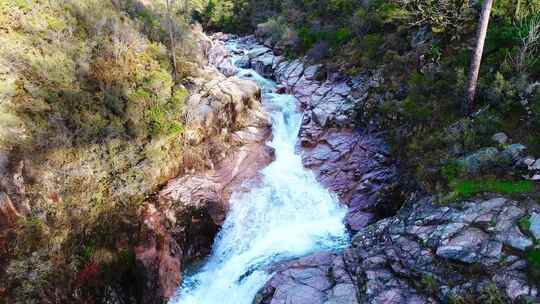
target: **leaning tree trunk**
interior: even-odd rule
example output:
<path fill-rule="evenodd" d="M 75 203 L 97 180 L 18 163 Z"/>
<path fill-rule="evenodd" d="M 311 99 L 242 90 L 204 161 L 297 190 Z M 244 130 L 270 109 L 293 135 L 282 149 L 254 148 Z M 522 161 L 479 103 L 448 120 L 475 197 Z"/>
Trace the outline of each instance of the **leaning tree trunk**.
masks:
<path fill-rule="evenodd" d="M 170 49 L 172 59 L 173 67 L 173 77 L 176 82 L 177 72 L 177 66 L 175 37 L 174 32 L 172 18 L 172 8 L 171 1 L 175 1 L 173 0 L 166 0 L 166 5 L 168 21 L 168 27 L 170 42 Z"/>
<path fill-rule="evenodd" d="M 485 0 L 482 9 L 476 40 L 476 44 L 473 55 L 470 67 L 469 75 L 465 93 L 466 101 L 466 105 L 470 113 L 475 109 L 475 98 L 477 83 L 480 67 L 484 46 L 486 36 L 493 2 L 493 0 Z"/>

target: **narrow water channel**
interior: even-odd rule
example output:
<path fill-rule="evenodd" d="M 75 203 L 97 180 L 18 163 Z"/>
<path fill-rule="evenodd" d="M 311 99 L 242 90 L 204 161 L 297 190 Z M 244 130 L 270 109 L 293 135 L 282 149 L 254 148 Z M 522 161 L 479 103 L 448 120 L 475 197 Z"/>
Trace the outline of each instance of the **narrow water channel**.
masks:
<path fill-rule="evenodd" d="M 263 102 L 270 111 L 273 123 L 273 140 L 267 144 L 274 148 L 276 157 L 275 161 L 262 171 L 262 182 L 247 193 L 235 193 L 231 199 L 231 209 L 222 229 L 216 238 L 211 256 L 206 260 L 202 267 L 184 274 L 184 281 L 175 298 L 170 301 L 171 304 L 251 304 L 256 293 L 271 276 L 265 269 L 277 262 L 305 255 L 320 250 L 344 247 L 348 242 L 348 237 L 343 221 L 346 211 L 339 203 L 337 197 L 324 188 L 317 182 L 313 173 L 303 167 L 301 157 L 296 153 L 295 148 L 302 115 L 298 110 L 297 101 L 294 96 L 272 93 L 277 84 L 261 76 L 255 70 L 239 69 L 239 77 L 255 80 L 263 89 Z M 228 47 L 239 48 L 231 43 Z M 239 58 L 232 58 L 234 62 Z"/>

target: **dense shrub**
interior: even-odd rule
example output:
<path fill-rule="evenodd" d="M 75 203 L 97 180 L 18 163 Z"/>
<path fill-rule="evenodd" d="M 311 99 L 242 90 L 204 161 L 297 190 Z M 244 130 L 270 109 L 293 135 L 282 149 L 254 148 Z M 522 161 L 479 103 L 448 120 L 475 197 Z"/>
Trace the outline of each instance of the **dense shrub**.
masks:
<path fill-rule="evenodd" d="M 182 113 L 188 92 L 180 82 L 192 72 L 185 67 L 198 64 L 195 60 L 200 57 L 189 30 L 189 12 L 186 7 L 174 6 L 173 19 L 177 49 L 171 50 L 163 2 L 155 0 L 149 7 L 136 0 L 99 1 L 95 0 L 8 0 L 0 3 L 0 152 L 24 161 L 26 192 L 31 202 L 32 214 L 20 222 L 7 249 L 10 261 L 4 277 L 1 271 L 5 265 L 0 265 L 0 289 L 9 291 L 10 303 L 33 303 L 45 298 L 60 303 L 81 302 L 86 296 L 99 295 L 87 281 L 100 281 L 100 288 L 118 288 L 120 277 L 110 275 L 118 270 L 119 275 L 132 270 L 121 268 L 122 260 L 132 244 L 138 205 L 162 183 L 180 172 L 182 141 L 178 139 L 183 129 Z M 179 61 L 177 75 L 172 75 L 171 52 L 175 52 Z"/>

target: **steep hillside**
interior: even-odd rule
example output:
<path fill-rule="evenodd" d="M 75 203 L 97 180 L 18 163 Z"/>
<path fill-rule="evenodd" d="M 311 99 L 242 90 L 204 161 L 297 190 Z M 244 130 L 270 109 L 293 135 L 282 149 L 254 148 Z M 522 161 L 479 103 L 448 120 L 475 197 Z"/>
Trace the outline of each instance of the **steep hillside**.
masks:
<path fill-rule="evenodd" d="M 230 0 L 226 1 L 209 1 L 204 19 L 208 27 L 243 32 L 255 32 L 262 42 L 288 58 L 301 57 L 312 63 L 322 63 L 325 69 L 317 76 L 324 80 L 336 72 L 354 77 L 366 77 L 376 79 L 379 85 L 368 90 L 366 106 L 356 112 L 359 126 L 375 122 L 393 144 L 395 155 L 400 156 L 409 172 L 427 189 L 440 190 L 448 185 L 440 169 L 462 155 L 492 143 L 490 139 L 493 134 L 504 131 L 513 141 L 525 144 L 531 153 L 540 154 L 540 142 L 538 136 L 540 116 L 540 62 L 538 58 L 540 25 L 540 5 L 538 1 L 495 1 L 491 16 L 481 69 L 475 113 L 467 113 L 467 107 L 464 103 L 464 91 L 481 6 L 480 2 L 438 0 L 440 1 L 359 1 L 355 0 L 295 1 Z"/>
<path fill-rule="evenodd" d="M 191 20 L 190 16 L 197 7 L 197 2 L 173 2 L 168 9 L 165 1 L 120 1 L 9 0 L 0 2 L 0 296 L 0 303 L 98 303 L 106 301 L 158 303 L 173 292 L 179 282 L 181 269 L 176 269 L 176 280 L 162 289 L 144 289 L 155 282 L 153 265 L 158 243 L 148 241 L 158 233 L 170 234 L 168 230 L 156 231 L 143 225 L 149 210 L 156 210 L 154 194 L 169 180 L 181 174 L 217 167 L 220 160 L 229 155 L 229 148 L 244 145 L 244 137 L 233 139 L 233 133 L 248 126 L 262 131 L 262 143 L 267 135 L 268 123 L 259 111 L 260 93 L 256 86 L 236 79 L 228 80 L 211 65 L 217 58 L 212 43 Z M 167 228 L 175 231 L 175 241 L 181 246 L 177 263 L 206 254 L 209 249 L 216 227 L 209 219 L 199 225 L 189 222 L 205 215 L 204 206 L 182 207 L 185 201 L 177 201 L 169 210 L 175 208 L 179 215 Z M 183 246 L 188 237 L 195 237 L 199 240 Z"/>

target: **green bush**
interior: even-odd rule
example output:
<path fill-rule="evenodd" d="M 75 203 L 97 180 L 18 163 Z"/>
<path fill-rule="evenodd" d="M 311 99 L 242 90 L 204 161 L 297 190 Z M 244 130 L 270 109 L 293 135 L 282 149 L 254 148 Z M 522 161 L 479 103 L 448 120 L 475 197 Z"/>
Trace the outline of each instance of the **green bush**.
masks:
<path fill-rule="evenodd" d="M 451 187 L 454 193 L 464 198 L 468 198 L 480 193 L 490 192 L 509 195 L 527 193 L 532 193 L 535 189 L 535 184 L 531 181 L 514 181 L 491 179 L 485 179 L 483 180 L 456 180 L 451 183 Z"/>
<path fill-rule="evenodd" d="M 400 14 L 408 17 L 408 23 L 413 26 L 428 26 L 432 32 L 442 35 L 450 40 L 456 40 L 461 38 L 461 35 L 469 33 L 474 30 L 474 23 L 475 17 L 471 8 L 468 0 L 456 0 L 452 1 L 442 0 L 433 1 L 425 0 L 406 1 L 402 8 L 408 12 Z"/>
<path fill-rule="evenodd" d="M 411 12 L 407 10 L 403 7 L 396 3 L 389 1 L 378 0 L 374 2 L 373 6 L 378 15 L 384 23 L 403 22 L 408 21 L 411 17 Z"/>
<path fill-rule="evenodd" d="M 279 17 L 277 18 L 271 18 L 264 23 L 258 25 L 257 31 L 262 35 L 270 37 L 273 43 L 279 42 L 283 37 L 288 28 L 288 27 L 284 19 Z"/>

